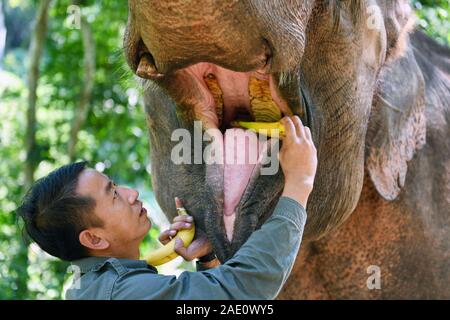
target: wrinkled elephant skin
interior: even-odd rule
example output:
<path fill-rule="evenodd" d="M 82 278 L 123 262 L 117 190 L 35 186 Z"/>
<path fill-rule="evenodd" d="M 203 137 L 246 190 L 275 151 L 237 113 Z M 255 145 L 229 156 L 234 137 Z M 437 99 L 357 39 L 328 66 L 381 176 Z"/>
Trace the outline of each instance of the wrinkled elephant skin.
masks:
<path fill-rule="evenodd" d="M 275 175 L 261 175 L 262 163 L 234 166 L 207 163 L 175 164 L 170 157 L 178 142 L 170 140 L 174 130 L 183 128 L 195 138 L 208 129 L 215 129 L 227 152 L 227 138 L 232 134 L 245 135 L 245 130 L 232 128 L 232 120 L 243 118 L 252 121 L 277 121 L 284 115 L 298 114 L 311 129 L 318 152 L 318 172 L 307 208 L 308 216 L 302 248 L 290 278 L 279 298 L 450 298 L 450 153 L 450 51 L 414 28 L 414 14 L 407 0 L 325 1 L 187 0 L 181 1 L 129 0 L 129 19 L 124 42 L 128 64 L 139 77 L 144 78 L 145 100 L 151 147 L 152 181 L 158 202 L 170 219 L 175 215 L 173 196 L 181 197 L 200 228 L 206 231 L 220 260 L 225 262 L 270 215 L 282 191 L 284 179 L 280 169 Z M 238 145 L 238 149 L 276 150 L 277 139 Z M 202 151 L 209 147 L 209 142 L 202 141 Z M 202 129 L 194 125 L 194 120 L 202 121 Z"/>

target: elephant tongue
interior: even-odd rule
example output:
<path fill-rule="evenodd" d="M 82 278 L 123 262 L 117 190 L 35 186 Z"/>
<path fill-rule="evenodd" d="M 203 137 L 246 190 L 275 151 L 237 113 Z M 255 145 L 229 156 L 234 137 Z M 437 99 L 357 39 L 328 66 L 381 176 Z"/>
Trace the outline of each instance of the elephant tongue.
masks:
<path fill-rule="evenodd" d="M 262 141 L 258 139 L 255 133 L 251 131 L 237 128 L 226 129 L 224 140 L 224 220 L 227 237 L 230 242 L 233 235 L 234 223 L 236 215 L 236 209 L 253 173 L 256 166 L 261 160 L 267 147 L 267 140 Z"/>

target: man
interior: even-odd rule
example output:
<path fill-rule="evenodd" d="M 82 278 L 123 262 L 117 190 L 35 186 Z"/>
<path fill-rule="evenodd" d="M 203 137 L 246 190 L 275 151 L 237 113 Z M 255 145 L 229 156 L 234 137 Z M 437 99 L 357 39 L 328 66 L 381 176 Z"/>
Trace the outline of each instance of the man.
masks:
<path fill-rule="evenodd" d="M 212 248 L 204 233 L 197 233 L 196 238 L 188 248 L 184 248 L 180 240 L 175 246 L 176 252 L 190 260 L 198 258 L 198 272 L 184 272 L 178 277 L 158 274 L 155 268 L 140 260 L 139 245 L 152 226 L 136 190 L 117 186 L 105 175 L 86 167 L 86 163 L 76 163 L 62 167 L 37 182 L 28 193 L 18 212 L 23 219 L 29 236 L 44 250 L 54 256 L 70 261 L 81 270 L 79 287 L 73 286 L 67 293 L 67 299 L 271 299 L 276 297 L 288 277 L 299 249 L 306 217 L 306 204 L 313 185 L 317 164 L 316 152 L 309 128 L 303 126 L 299 117 L 281 119 L 287 131 L 279 156 L 285 180 L 283 193 L 272 215 L 261 228 L 253 233 L 248 240 L 229 261 L 219 266 L 216 260 L 211 260 Z M 192 216 L 175 218 L 170 229 L 162 233 L 159 239 L 164 244 L 181 229 L 191 228 Z"/>

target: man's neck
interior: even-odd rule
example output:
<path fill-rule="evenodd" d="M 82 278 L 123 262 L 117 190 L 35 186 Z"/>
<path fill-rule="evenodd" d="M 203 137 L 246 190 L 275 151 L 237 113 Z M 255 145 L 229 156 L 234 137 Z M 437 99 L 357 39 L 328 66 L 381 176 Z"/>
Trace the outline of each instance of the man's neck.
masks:
<path fill-rule="evenodd" d="M 139 248 L 135 248 L 137 249 L 129 250 L 123 250 L 125 249 L 119 250 L 112 250 L 96 251 L 92 251 L 90 252 L 90 256 L 101 257 L 111 257 L 119 259 L 138 260 L 140 259 L 140 253 Z"/>

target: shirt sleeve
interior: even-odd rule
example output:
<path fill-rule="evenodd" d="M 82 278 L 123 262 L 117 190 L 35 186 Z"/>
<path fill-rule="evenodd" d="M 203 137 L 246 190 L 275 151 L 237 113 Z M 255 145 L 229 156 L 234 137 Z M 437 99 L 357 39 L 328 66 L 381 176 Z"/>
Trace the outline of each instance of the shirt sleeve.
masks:
<path fill-rule="evenodd" d="M 202 299 L 206 300 L 217 299 L 274 299 L 282 288 L 292 269 L 299 249 L 306 219 L 306 210 L 296 201 L 287 197 L 281 197 L 272 215 L 259 230 L 255 231 L 230 260 L 216 268 L 198 272 L 184 272 L 178 277 L 152 274 L 137 270 L 129 273 L 117 280 L 113 292 L 112 299 L 174 299 L 181 300 Z"/>

